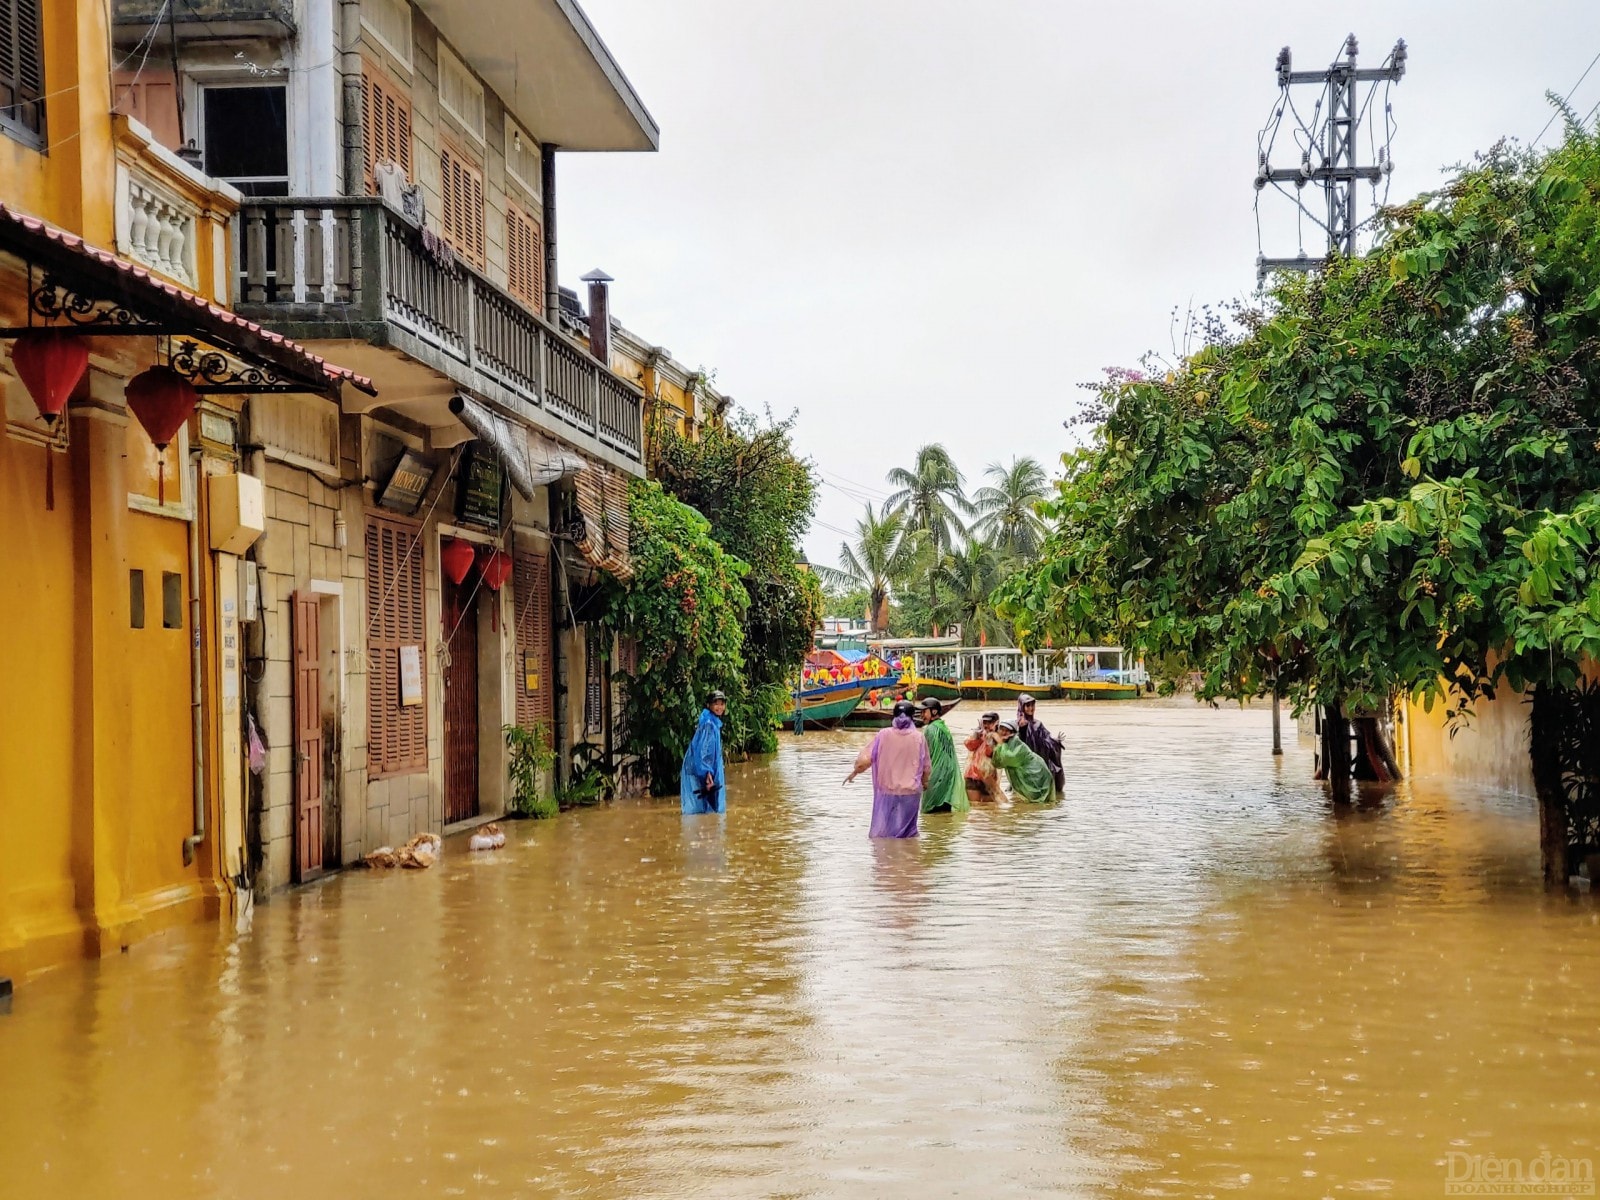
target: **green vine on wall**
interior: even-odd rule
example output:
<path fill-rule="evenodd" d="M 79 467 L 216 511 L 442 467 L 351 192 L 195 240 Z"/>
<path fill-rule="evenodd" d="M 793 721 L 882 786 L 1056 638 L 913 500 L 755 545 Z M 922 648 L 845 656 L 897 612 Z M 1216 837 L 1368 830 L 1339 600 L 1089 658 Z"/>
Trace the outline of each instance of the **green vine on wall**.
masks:
<path fill-rule="evenodd" d="M 617 634 L 636 640 L 638 666 L 626 684 L 627 736 L 623 751 L 646 759 L 655 791 L 668 792 L 676 786 L 681 753 L 692 735 L 704 695 L 715 688 L 728 693 L 730 735 L 753 720 L 745 679 L 742 624 L 750 601 L 742 581 L 749 568 L 713 540 L 709 523 L 697 512 L 669 495 L 654 481 L 634 481 L 630 490 L 632 579 L 628 584 L 608 583 L 603 601 L 604 623 Z"/>

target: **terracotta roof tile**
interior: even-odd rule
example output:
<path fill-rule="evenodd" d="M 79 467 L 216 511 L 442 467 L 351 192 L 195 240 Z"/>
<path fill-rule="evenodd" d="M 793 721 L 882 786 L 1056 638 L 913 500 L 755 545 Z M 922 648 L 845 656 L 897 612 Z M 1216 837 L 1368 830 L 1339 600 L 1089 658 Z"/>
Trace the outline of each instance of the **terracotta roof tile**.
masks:
<path fill-rule="evenodd" d="M 155 276 L 145 268 L 89 243 L 83 238 L 36 217 L 15 211 L 0 202 L 0 219 L 113 268 L 144 286 L 156 289 L 195 308 L 197 320 L 204 318 L 215 324 L 234 326 L 244 333 L 281 346 L 305 364 L 309 371 L 319 372 L 333 383 L 347 383 L 371 395 L 377 395 L 371 379 L 329 362 L 276 332 L 244 318 L 173 283 Z M 195 332 L 204 337 L 203 326 Z"/>

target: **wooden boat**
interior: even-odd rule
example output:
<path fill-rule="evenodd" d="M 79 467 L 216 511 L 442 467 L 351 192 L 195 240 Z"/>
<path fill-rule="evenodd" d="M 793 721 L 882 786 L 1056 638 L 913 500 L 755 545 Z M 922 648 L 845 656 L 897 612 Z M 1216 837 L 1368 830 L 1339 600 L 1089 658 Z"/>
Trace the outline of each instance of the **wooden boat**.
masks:
<path fill-rule="evenodd" d="M 1123 648 L 1112 646 L 1074 646 L 1062 651 L 1062 668 L 1059 673 L 1061 695 L 1066 699 L 1083 700 L 1134 700 L 1141 694 L 1141 686 L 1147 678 L 1141 662 L 1129 669 Z"/>
<path fill-rule="evenodd" d="M 1065 681 L 1059 686 L 1062 699 L 1081 700 L 1128 700 L 1137 699 L 1141 691 L 1137 684 L 1111 681 Z"/>
<path fill-rule="evenodd" d="M 919 698 L 935 698 L 945 701 L 959 700 L 962 695 L 960 684 L 960 651 L 941 648 L 937 650 L 919 649 L 912 652 L 912 665 L 900 678 L 901 685 Z"/>
<path fill-rule="evenodd" d="M 1060 695 L 1047 654 L 1043 652 L 1030 653 L 1015 649 L 1003 648 L 968 648 L 961 651 L 959 657 L 959 693 L 966 699 L 1015 702 L 1024 693 L 1041 700 L 1055 698 Z"/>
<path fill-rule="evenodd" d="M 834 728 L 859 706 L 870 690 L 883 684 L 881 680 L 859 679 L 809 688 L 799 693 L 800 718 L 805 728 Z M 793 728 L 795 724 L 795 703 L 793 695 L 775 723 L 777 728 Z"/>
<path fill-rule="evenodd" d="M 839 727 L 848 730 L 874 730 L 888 727 L 892 722 L 893 699 L 879 706 L 865 705 L 861 706 L 844 718 Z M 942 715 L 946 717 L 962 703 L 959 698 L 944 704 Z"/>

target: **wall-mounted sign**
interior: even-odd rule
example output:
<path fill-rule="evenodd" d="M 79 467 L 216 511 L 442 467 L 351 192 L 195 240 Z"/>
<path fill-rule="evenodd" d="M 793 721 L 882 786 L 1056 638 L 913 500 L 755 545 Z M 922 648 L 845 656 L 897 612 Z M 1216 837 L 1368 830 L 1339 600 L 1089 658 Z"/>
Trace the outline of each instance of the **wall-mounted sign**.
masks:
<path fill-rule="evenodd" d="M 537 654 L 531 651 L 524 651 L 524 681 L 525 691 L 530 694 L 535 693 L 539 690 L 539 660 Z"/>
<path fill-rule="evenodd" d="M 501 523 L 504 503 L 506 479 L 503 464 L 492 448 L 481 442 L 473 442 L 465 456 L 457 476 L 458 517 L 465 523 L 486 528 L 498 528 Z"/>
<path fill-rule="evenodd" d="M 421 647 L 417 645 L 405 645 L 398 648 L 401 702 L 402 707 L 420 706 L 423 702 L 423 685 Z"/>
<path fill-rule="evenodd" d="M 415 515 L 432 481 L 434 469 L 422 456 L 408 449 L 402 455 L 385 485 L 378 495 L 377 502 L 381 507 L 408 515 Z"/>

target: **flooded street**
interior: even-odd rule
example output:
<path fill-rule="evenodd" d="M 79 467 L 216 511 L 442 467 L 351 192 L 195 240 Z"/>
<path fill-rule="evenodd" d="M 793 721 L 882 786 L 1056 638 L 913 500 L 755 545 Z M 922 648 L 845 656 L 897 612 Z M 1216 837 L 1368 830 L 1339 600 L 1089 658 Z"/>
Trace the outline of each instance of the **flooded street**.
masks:
<path fill-rule="evenodd" d="M 918 842 L 868 842 L 869 783 L 839 787 L 863 734 L 786 735 L 775 759 L 729 768 L 730 813 L 684 820 L 669 801 L 628 802 L 543 823 L 511 822 L 505 851 L 474 856 L 455 838 L 433 871 L 346 874 L 274 899 L 242 940 L 181 931 L 99 963 L 60 969 L 19 987 L 14 1015 L 0 1019 L 0 1194 L 21 1198 L 468 1196 L 1442 1196 L 1447 1154 L 1600 1156 L 1600 904 L 1541 890 L 1532 802 L 1417 785 L 1334 817 L 1286 720 L 1287 756 L 1271 758 L 1268 714 L 1155 702 L 1040 706 L 1065 740 L 1069 790 L 1064 804 L 928 818 Z M 954 714 L 958 736 L 976 713 Z"/>

